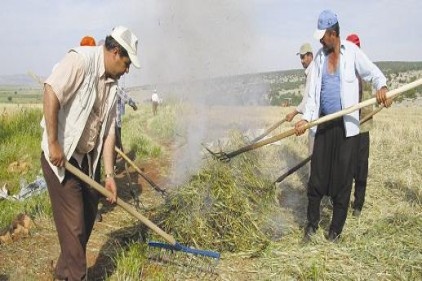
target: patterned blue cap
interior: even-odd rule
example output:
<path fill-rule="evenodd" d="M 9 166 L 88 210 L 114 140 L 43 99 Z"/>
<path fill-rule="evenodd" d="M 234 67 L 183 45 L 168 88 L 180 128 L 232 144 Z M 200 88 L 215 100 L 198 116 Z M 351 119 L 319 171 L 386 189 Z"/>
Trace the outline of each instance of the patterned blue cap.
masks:
<path fill-rule="evenodd" d="M 333 12 L 330 10 L 325 10 L 320 13 L 318 20 L 317 30 L 315 31 L 314 36 L 317 40 L 319 40 L 324 36 L 326 29 L 331 27 L 337 23 L 338 22 L 337 15 Z"/>

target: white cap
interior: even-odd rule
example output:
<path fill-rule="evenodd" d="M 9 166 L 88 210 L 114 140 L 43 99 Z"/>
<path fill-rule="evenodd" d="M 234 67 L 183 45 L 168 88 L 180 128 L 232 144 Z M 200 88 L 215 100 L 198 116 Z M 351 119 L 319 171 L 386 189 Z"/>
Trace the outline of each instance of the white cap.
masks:
<path fill-rule="evenodd" d="M 118 26 L 113 29 L 111 36 L 112 37 L 127 51 L 132 64 L 137 68 L 140 68 L 140 64 L 138 59 L 137 52 L 138 39 L 137 38 L 128 28 L 122 26 Z"/>

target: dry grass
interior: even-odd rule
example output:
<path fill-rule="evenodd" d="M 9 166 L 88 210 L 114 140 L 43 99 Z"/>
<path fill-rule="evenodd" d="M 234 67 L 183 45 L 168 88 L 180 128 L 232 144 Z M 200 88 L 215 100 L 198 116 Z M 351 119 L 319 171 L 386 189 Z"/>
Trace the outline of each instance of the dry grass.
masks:
<path fill-rule="evenodd" d="M 250 226 L 245 233 L 230 234 L 239 230 L 239 225 L 250 222 L 250 214 L 257 215 L 261 213 L 239 204 L 239 198 L 245 199 L 243 192 L 248 189 L 248 182 L 274 180 L 284 169 L 306 156 L 306 137 L 294 137 L 281 141 L 279 146 L 269 146 L 252 153 L 248 153 L 231 162 L 223 173 L 212 164 L 191 180 L 196 181 L 203 171 L 208 177 L 201 178 L 200 183 L 191 183 L 179 189 L 178 195 L 186 199 L 191 197 L 194 202 L 183 200 L 169 203 L 171 207 L 166 214 L 169 219 L 167 225 L 177 229 L 176 233 L 202 242 L 198 246 L 207 246 L 222 251 L 222 261 L 217 269 L 219 280 L 420 280 L 422 276 L 422 252 L 420 247 L 422 230 L 421 185 L 422 152 L 420 124 L 421 116 L 420 108 L 393 108 L 383 111 L 375 117 L 375 126 L 371 133 L 370 173 L 365 206 L 360 219 L 349 215 L 340 243 L 330 243 L 324 238 L 330 222 L 331 211 L 327 205 L 323 205 L 321 225 L 314 240 L 308 244 L 302 244 L 303 228 L 306 218 L 306 183 L 308 175 L 306 168 L 291 176 L 280 184 L 275 200 L 265 206 L 270 210 L 277 204 L 278 209 L 270 219 L 272 232 L 265 232 L 265 236 L 256 236 L 257 230 Z M 227 209 L 217 216 L 207 221 L 206 208 L 177 208 L 177 206 L 190 206 L 197 203 L 197 196 L 205 189 L 210 188 L 220 188 L 221 193 L 227 192 L 221 200 L 227 205 L 235 206 L 241 214 Z M 212 221 L 219 225 L 224 224 L 228 229 L 226 238 L 235 240 L 229 241 L 220 238 L 219 226 L 212 229 L 206 228 L 213 226 Z M 247 173 L 237 163 L 251 160 L 256 165 L 251 175 Z M 238 189 L 233 198 L 232 185 L 220 179 L 238 181 L 238 175 L 245 180 L 241 185 L 235 185 Z M 262 248 L 256 244 L 266 239 L 271 242 Z M 236 244 L 244 241 L 247 247 L 229 247 Z M 265 203 L 257 196 L 254 204 Z M 249 202 L 242 202 L 248 207 L 254 205 Z M 256 224 L 263 228 L 262 221 L 257 221 Z M 225 216 L 238 221 L 234 223 Z M 227 204 L 228 197 L 233 204 Z"/>
<path fill-rule="evenodd" d="M 420 280 L 422 276 L 422 252 L 420 247 L 422 230 L 421 185 L 422 151 L 420 126 L 421 114 L 420 108 L 392 108 L 383 111 L 375 117 L 375 128 L 371 131 L 370 170 L 365 207 L 360 218 L 348 217 L 341 241 L 335 244 L 326 241 L 324 233 L 328 228 L 331 212 L 326 206 L 322 213 L 321 227 L 312 243 L 305 245 L 301 243 L 303 225 L 305 221 L 306 205 L 305 186 L 307 174 L 302 170 L 302 174 L 293 175 L 280 184 L 280 208 L 290 214 L 284 221 L 292 231 L 277 242 L 272 244 L 264 257 L 247 261 L 252 272 L 242 274 L 238 280 L 245 280 L 249 278 L 255 280 Z M 222 275 L 231 280 L 231 261 L 222 270 Z M 285 145 L 294 145 L 295 137 L 285 141 Z M 232 260 L 229 255 L 226 260 Z"/>

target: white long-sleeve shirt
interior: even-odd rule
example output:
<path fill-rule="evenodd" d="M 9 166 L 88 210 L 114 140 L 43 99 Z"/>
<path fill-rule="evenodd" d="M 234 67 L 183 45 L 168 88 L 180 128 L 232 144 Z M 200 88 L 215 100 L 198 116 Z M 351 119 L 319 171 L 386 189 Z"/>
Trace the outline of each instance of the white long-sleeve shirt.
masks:
<path fill-rule="evenodd" d="M 369 58 L 353 43 L 346 41 L 341 41 L 339 69 L 340 71 L 340 94 L 342 109 L 347 108 L 359 103 L 359 85 L 357 73 L 363 80 L 372 83 L 373 87 L 377 90 L 386 85 L 386 78 L 377 66 L 369 60 Z M 302 119 L 309 122 L 320 117 L 320 98 L 323 67 L 326 56 L 321 48 L 317 53 L 314 59 L 315 65 L 309 74 L 310 78 L 310 87 L 308 93 L 308 98 L 305 107 Z M 349 137 L 359 134 L 359 111 L 357 110 L 349 114 L 345 115 L 343 119 L 345 124 L 346 136 Z M 316 126 L 310 129 L 314 132 L 316 131 Z"/>
<path fill-rule="evenodd" d="M 309 73 L 310 73 L 315 64 L 314 61 L 311 61 L 311 62 L 305 70 L 306 82 L 302 100 L 300 104 L 296 107 L 296 111 L 303 114 L 308 98 L 308 94 L 310 86 L 310 77 Z"/>

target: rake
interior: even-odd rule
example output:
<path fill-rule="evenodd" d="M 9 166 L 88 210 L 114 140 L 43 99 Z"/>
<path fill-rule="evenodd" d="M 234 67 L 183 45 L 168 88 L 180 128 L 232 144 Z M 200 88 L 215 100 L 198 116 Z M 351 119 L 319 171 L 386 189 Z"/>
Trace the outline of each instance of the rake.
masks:
<path fill-rule="evenodd" d="M 294 128 L 279 134 L 258 142 L 251 144 L 245 146 L 237 150 L 227 153 L 222 151 L 220 152 L 212 152 L 209 148 L 205 147 L 206 149 L 214 158 L 224 162 L 228 162 L 234 157 L 245 152 L 256 149 L 263 146 L 270 144 L 295 134 L 295 130 Z M 342 110 L 335 113 L 324 116 L 318 119 L 312 121 L 303 126 L 304 130 L 338 118 L 367 106 L 372 105 L 377 103 L 376 98 L 372 98 Z M 390 91 L 387 94 L 387 98 L 394 98 L 400 94 L 416 87 L 422 85 L 422 78 L 421 78 L 412 82 Z"/>
<path fill-rule="evenodd" d="M 116 147 L 115 146 L 115 151 L 128 163 L 137 171 L 137 173 L 143 177 L 157 192 L 160 192 L 163 197 L 167 194 L 165 189 L 163 189 L 156 184 L 156 183 L 152 181 L 152 179 L 147 176 L 123 151 Z"/>
<path fill-rule="evenodd" d="M 277 179 L 274 183 L 279 183 L 281 182 L 290 175 L 294 173 L 309 162 L 311 160 L 311 156 L 313 155 L 309 155 L 308 157 L 304 159 L 293 167 L 289 169 L 289 170 L 279 177 Z M 369 120 L 377 113 L 381 111 L 385 106 L 382 104 L 376 109 L 366 115 L 360 120 L 360 124 L 363 124 Z"/>
<path fill-rule="evenodd" d="M 218 262 L 220 258 L 220 253 L 208 250 L 204 250 L 192 248 L 183 245 L 177 242 L 174 237 L 164 231 L 151 221 L 140 213 L 132 206 L 119 198 L 117 198 L 116 203 L 126 211 L 133 216 L 138 219 L 150 229 L 160 236 L 170 244 L 159 242 L 149 242 L 148 245 L 152 247 L 173 251 L 183 252 L 195 255 L 214 259 Z M 65 163 L 65 168 L 84 182 L 93 188 L 101 194 L 107 197 L 112 197 L 112 193 L 74 166 L 68 162 Z"/>

